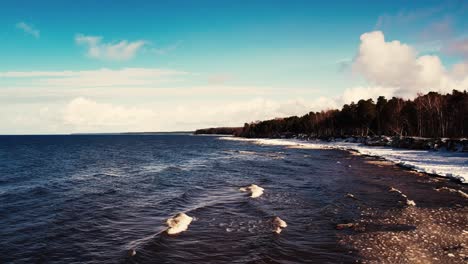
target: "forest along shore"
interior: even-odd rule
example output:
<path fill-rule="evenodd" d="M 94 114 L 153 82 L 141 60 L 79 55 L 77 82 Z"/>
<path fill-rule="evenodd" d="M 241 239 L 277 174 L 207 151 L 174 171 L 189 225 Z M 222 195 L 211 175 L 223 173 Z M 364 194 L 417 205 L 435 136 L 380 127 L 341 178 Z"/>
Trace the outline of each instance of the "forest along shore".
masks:
<path fill-rule="evenodd" d="M 203 129 L 196 130 L 195 134 L 226 134 L 248 138 L 283 138 L 324 139 L 329 141 L 340 138 L 375 146 L 388 146 L 412 149 L 438 149 L 443 148 L 449 150 L 468 151 L 468 95 L 466 91 L 453 90 L 451 94 L 440 94 L 436 92 L 430 92 L 424 95 L 420 95 L 412 100 L 405 100 L 401 98 L 394 97 L 389 100 L 382 96 L 378 97 L 376 104 L 372 99 L 360 100 L 356 103 L 344 104 L 341 110 L 336 109 L 317 112 L 310 112 L 302 116 L 293 116 L 268 120 L 245 123 L 243 127 L 226 127 Z"/>
<path fill-rule="evenodd" d="M 382 96 L 378 97 L 376 104 L 372 99 L 360 100 L 356 103 L 344 104 L 341 110 L 336 109 L 318 112 L 310 112 L 300 117 L 296 116 L 246 123 L 241 127 L 221 127 L 195 130 L 194 134 L 213 134 L 230 135 L 247 138 L 293 138 L 309 140 L 316 139 L 331 141 L 339 139 L 351 142 L 358 142 L 370 146 L 389 146 L 399 148 L 433 150 L 443 149 L 453 151 L 461 151 L 468 152 L 468 93 L 453 90 L 451 94 L 441 94 L 434 92 L 430 92 L 424 95 L 420 95 L 412 100 L 405 100 L 401 98 L 394 97 L 389 100 Z"/>
<path fill-rule="evenodd" d="M 316 138 L 333 137 L 347 137 L 351 135 L 363 136 L 376 135 L 385 135 L 405 137 L 448 138 L 468 138 L 468 93 L 454 90 L 451 94 L 444 95 L 434 92 L 419 96 L 412 100 L 406 100 L 394 97 L 388 100 L 381 95 L 374 104 L 374 99 L 360 100 L 356 103 L 345 104 L 341 110 L 336 109 L 318 112 L 310 112 L 300 117 L 294 116 L 263 121 L 258 121 L 245 124 L 238 136 L 249 137 L 278 137 L 285 133 L 298 134 L 306 134 Z"/>
<path fill-rule="evenodd" d="M 468 111 L 468 92 L 453 90 L 451 94 L 440 94 L 436 92 L 430 92 L 410 100 L 394 97 L 389 100 L 382 96 L 378 97 L 376 104 L 372 99 L 360 100 L 356 103 L 345 104 L 341 110 L 336 109 L 318 112 L 310 112 L 300 117 L 296 116 L 246 123 L 241 127 L 230 127 L 201 129 L 197 130 L 194 134 L 211 134 L 232 135 L 239 138 L 256 139 L 289 139 L 307 141 L 314 141 L 314 147 L 334 148 L 357 151 L 365 155 L 378 156 L 398 164 L 404 167 L 431 174 L 451 178 L 463 183 L 468 182 Z M 399 149 L 422 150 L 412 154 Z M 283 143 L 282 144 L 303 144 L 298 142 Z M 436 150 L 441 155 L 435 154 Z M 453 174 L 452 170 L 458 171 Z"/>

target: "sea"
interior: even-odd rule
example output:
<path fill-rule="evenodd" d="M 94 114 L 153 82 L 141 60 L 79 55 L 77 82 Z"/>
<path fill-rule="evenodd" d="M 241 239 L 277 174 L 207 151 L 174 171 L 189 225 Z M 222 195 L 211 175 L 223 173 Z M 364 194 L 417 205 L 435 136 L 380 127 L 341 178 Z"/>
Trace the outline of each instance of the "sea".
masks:
<path fill-rule="evenodd" d="M 346 193 L 362 194 L 380 192 L 379 187 L 363 179 L 362 175 L 372 173 L 373 177 L 383 177 L 389 173 L 398 174 L 398 168 L 390 169 L 365 163 L 360 159 L 343 150 L 290 148 L 283 146 L 253 144 L 249 142 L 230 140 L 215 136 L 196 136 L 189 134 L 123 135 L 48 135 L 0 136 L 0 263 L 354 263 L 358 258 L 354 251 L 340 243 L 340 235 L 348 231 L 336 230 L 336 224 L 354 221 L 360 214 L 360 205 L 346 197 Z M 194 218 L 187 231 L 171 236 L 166 233 L 166 220 L 182 211 Z M 264 189 L 264 194 L 256 199 L 238 189 L 254 183 Z M 274 233 L 272 223 L 275 216 L 282 219 L 288 224 L 280 234 Z M 375 206 L 386 207 L 386 201 L 375 200 Z"/>

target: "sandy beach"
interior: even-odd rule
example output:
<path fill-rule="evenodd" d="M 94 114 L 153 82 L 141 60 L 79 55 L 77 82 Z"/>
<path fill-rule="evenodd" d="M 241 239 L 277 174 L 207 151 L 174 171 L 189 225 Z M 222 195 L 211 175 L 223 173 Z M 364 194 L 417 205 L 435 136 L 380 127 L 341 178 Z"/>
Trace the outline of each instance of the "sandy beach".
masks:
<path fill-rule="evenodd" d="M 421 173 L 406 170 L 389 162 L 380 160 L 370 157 L 352 155 L 349 157 L 357 163 L 364 160 L 362 164 L 358 164 L 364 188 L 358 187 L 352 192 L 354 199 L 348 199 L 347 204 L 355 204 L 361 210 L 361 215 L 355 219 L 349 219 L 350 224 L 339 236 L 342 245 L 358 256 L 363 263 L 465 263 L 468 258 L 467 242 L 468 238 L 468 201 L 466 195 L 468 188 L 464 185 L 455 183 L 443 178 L 437 178 Z M 415 206 L 407 205 L 406 198 L 399 193 L 390 191 L 391 187 L 399 191 L 415 202 Z M 380 168 L 392 171 L 384 175 L 380 174 Z"/>

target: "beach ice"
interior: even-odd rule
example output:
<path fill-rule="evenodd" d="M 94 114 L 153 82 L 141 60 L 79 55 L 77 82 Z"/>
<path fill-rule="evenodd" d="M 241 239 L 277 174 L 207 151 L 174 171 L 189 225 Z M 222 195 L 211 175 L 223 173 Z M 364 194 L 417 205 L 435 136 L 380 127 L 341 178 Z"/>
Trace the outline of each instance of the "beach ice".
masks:
<path fill-rule="evenodd" d="M 259 197 L 263 194 L 264 188 L 257 186 L 259 185 L 252 184 L 249 186 L 240 188 L 239 190 L 243 192 L 250 192 L 251 194 L 250 198 L 255 198 Z"/>
<path fill-rule="evenodd" d="M 167 220 L 166 223 L 168 225 L 167 234 L 171 235 L 180 233 L 181 232 L 186 231 L 191 222 L 192 222 L 193 218 L 189 216 L 184 213 L 180 213 L 175 216 Z"/>
<path fill-rule="evenodd" d="M 273 232 L 280 234 L 282 231 L 282 229 L 287 227 L 287 223 L 285 221 L 278 217 L 275 217 L 273 220 L 273 224 L 274 228 Z"/>
<path fill-rule="evenodd" d="M 327 142 L 319 140 L 306 141 L 294 139 L 252 139 L 232 137 L 222 137 L 219 139 L 228 140 L 233 140 L 246 141 L 261 145 L 271 145 L 284 146 L 292 148 L 319 149 L 331 149 L 354 150 L 363 155 L 379 157 L 397 164 L 403 167 L 409 168 L 416 171 L 456 179 L 463 183 L 468 183 L 468 153 L 460 152 L 425 150 L 420 150 L 402 149 L 389 147 L 367 146 L 361 143 L 356 143 L 340 141 Z"/>

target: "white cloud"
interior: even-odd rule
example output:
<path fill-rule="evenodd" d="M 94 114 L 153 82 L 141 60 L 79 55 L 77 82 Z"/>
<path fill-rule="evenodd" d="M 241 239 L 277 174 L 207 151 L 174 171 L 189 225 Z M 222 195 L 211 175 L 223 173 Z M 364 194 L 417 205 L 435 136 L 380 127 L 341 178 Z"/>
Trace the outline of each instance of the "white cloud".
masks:
<path fill-rule="evenodd" d="M 35 37 L 35 38 L 39 38 L 40 36 L 40 31 L 37 29 L 33 27 L 35 26 L 26 23 L 24 22 L 20 22 L 16 24 L 16 28 L 17 28 L 25 32 L 26 33 L 31 35 Z"/>
<path fill-rule="evenodd" d="M 69 102 L 65 107 L 63 114 L 63 120 L 65 125 L 69 125 L 76 131 L 104 131 L 110 132 L 134 130 L 135 131 L 140 131 L 156 120 L 156 115 L 153 111 L 136 107 L 129 107 L 117 106 L 110 104 L 100 103 L 81 97 L 79 97 Z"/>
<path fill-rule="evenodd" d="M 302 115 L 312 110 L 318 111 L 323 109 L 323 103 L 335 103 L 327 98 L 320 98 L 310 104 L 300 99 L 292 99 L 284 101 L 273 100 L 260 97 L 247 100 L 232 101 L 223 103 L 208 101 L 191 101 L 184 103 L 163 103 L 143 105 L 136 107 L 123 104 L 106 103 L 83 97 L 71 99 L 63 108 L 63 121 L 64 125 L 68 127 L 69 132 L 104 132 L 127 131 L 161 131 L 192 130 L 203 127 L 222 126 L 241 126 L 246 122 L 269 119 L 277 117 L 285 117 L 293 115 Z"/>
<path fill-rule="evenodd" d="M 205 90 L 192 88 L 185 98 L 179 97 L 175 100 L 165 100 L 167 95 L 150 93 L 150 88 L 144 92 L 131 93 L 130 89 L 122 94 L 117 94 L 113 91 L 101 96 L 88 97 L 86 92 L 82 95 L 74 93 L 58 100 L 40 100 L 36 102 L 26 102 L 30 99 L 26 97 L 20 98 L 22 103 L 10 103 L 15 100 L 6 94 L 7 100 L 0 114 L 0 120 L 4 126 L 0 129 L 0 133 L 61 133 L 86 132 L 155 131 L 193 130 L 201 127 L 222 126 L 241 126 L 246 122 L 295 115 L 302 115 L 312 110 L 319 111 L 323 109 L 336 107 L 334 100 L 322 97 L 312 101 L 307 101 L 299 98 L 282 100 L 274 100 L 261 95 L 248 99 L 255 93 L 250 93 L 248 97 L 236 99 L 229 96 L 235 90 L 228 90 L 225 97 L 218 100 L 212 100 L 205 98 L 217 91 L 210 89 Z M 135 97 L 149 97 L 151 100 L 134 102 Z M 34 99 L 41 93 L 40 89 L 31 95 Z M 202 94 L 198 97 L 190 96 L 190 94 Z M 164 93 L 171 93 L 167 89 Z M 247 91 L 240 88 L 243 93 Z M 218 91 L 223 87 L 217 87 Z"/>
<path fill-rule="evenodd" d="M 183 42 L 179 41 L 175 43 L 164 47 L 156 48 L 152 48 L 151 51 L 156 54 L 161 55 L 165 55 L 173 51 L 178 48 L 181 44 Z"/>
<path fill-rule="evenodd" d="M 18 72 L 12 71 L 4 72 L 0 72 L 0 77 L 9 78 L 22 78 L 28 84 L 34 86 L 43 86 L 52 87 L 56 86 L 69 88 L 84 87 L 104 87 L 127 86 L 131 86 L 154 85 L 166 81 L 173 80 L 167 78 L 190 74 L 186 72 L 167 69 L 145 68 L 125 68 L 117 70 L 103 68 L 98 70 L 76 71 L 40 71 Z M 16 80 L 17 83 L 21 83 L 21 80 Z"/>
<path fill-rule="evenodd" d="M 213 84 L 224 84 L 232 80 L 233 78 L 234 77 L 230 74 L 226 73 L 220 73 L 216 74 L 213 74 L 209 76 L 208 77 L 208 83 Z"/>
<path fill-rule="evenodd" d="M 302 115 L 313 109 L 318 111 L 327 108 L 323 104 L 331 101 L 324 98 L 308 101 L 306 97 L 315 98 L 311 88 L 291 88 L 243 86 L 228 86 L 224 84 L 215 84 L 208 82 L 208 76 L 201 76 L 201 80 L 206 80 L 207 85 L 190 85 L 186 82 L 180 83 L 174 82 L 174 78 L 195 76 L 186 72 L 162 69 L 125 68 L 118 70 L 103 69 L 88 71 L 40 71 L 22 72 L 14 71 L 0 72 L 0 102 L 3 106 L 0 121 L 5 125 L 0 128 L 0 133 L 55 133 L 133 131 L 189 130 L 202 127 L 227 125 L 234 126 L 241 125 L 245 122 L 294 115 Z"/>
<path fill-rule="evenodd" d="M 353 63 L 353 70 L 363 76 L 368 82 L 371 85 L 395 89 L 395 95 L 406 97 L 413 97 L 419 92 L 425 93 L 430 91 L 449 92 L 454 89 L 465 90 L 468 83 L 468 76 L 460 80 L 455 78 L 445 69 L 438 56 L 431 55 L 419 56 L 415 50 L 411 46 L 395 41 L 386 42 L 382 31 L 375 31 L 361 35 L 361 43 L 357 54 Z"/>
<path fill-rule="evenodd" d="M 139 40 L 132 42 L 125 40 L 119 42 L 113 43 L 104 43 L 101 36 L 89 36 L 78 34 L 75 38 L 75 42 L 79 45 L 83 45 L 87 47 L 87 55 L 92 58 L 104 60 L 111 60 L 120 61 L 132 59 L 136 54 L 146 43 L 145 41 Z"/>
<path fill-rule="evenodd" d="M 460 80 L 462 80 L 466 78 L 467 75 L 468 77 L 468 63 L 457 63 L 459 64 L 455 64 L 452 68 L 451 74 L 453 78 Z M 468 90 L 468 87 L 467 88 Z"/>
<path fill-rule="evenodd" d="M 356 103 L 361 99 L 367 99 L 371 98 L 375 101 L 379 96 L 385 96 L 386 98 L 390 98 L 396 93 L 395 89 L 383 87 L 375 86 L 377 87 L 367 87 L 357 86 L 359 87 L 348 88 L 344 91 L 339 101 L 339 105 L 348 104 L 352 102 Z"/>
<path fill-rule="evenodd" d="M 453 89 L 465 90 L 468 85 L 468 63 L 458 63 L 447 70 L 437 56 L 420 56 L 414 48 L 398 41 L 386 41 L 382 32 L 376 31 L 363 34 L 358 51 L 351 64 L 353 71 L 364 77 L 365 84 L 351 87 L 338 94 L 318 97 L 315 89 L 307 88 L 276 87 L 230 86 L 223 84 L 223 78 L 219 78 L 220 82 L 208 82 L 210 76 L 203 76 L 198 80 L 184 80 L 183 86 L 176 82 L 179 77 L 196 76 L 187 72 L 163 69 L 142 68 L 104 69 L 84 71 L 58 71 L 0 72 L 0 101 L 3 107 L 0 113 L 1 133 L 22 133 L 27 132 L 58 133 L 83 132 L 152 131 L 190 130 L 202 127 L 221 126 L 239 126 L 246 122 L 295 115 L 303 115 L 310 111 L 316 111 L 341 108 L 342 104 L 369 98 L 376 99 L 380 94 L 389 98 L 393 96 L 413 97 L 419 92 L 437 91 L 449 92 Z M 204 80 L 209 84 L 194 86 L 200 79 Z"/>

